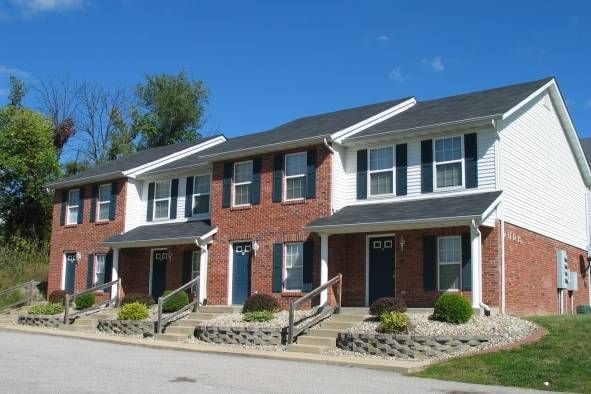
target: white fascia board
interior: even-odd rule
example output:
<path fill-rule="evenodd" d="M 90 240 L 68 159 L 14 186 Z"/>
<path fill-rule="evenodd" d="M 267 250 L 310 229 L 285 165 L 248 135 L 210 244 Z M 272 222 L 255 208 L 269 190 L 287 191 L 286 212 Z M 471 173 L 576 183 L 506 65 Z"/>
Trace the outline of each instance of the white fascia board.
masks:
<path fill-rule="evenodd" d="M 532 93 L 526 98 L 503 114 L 502 119 L 504 120 L 523 107 L 529 103 L 533 99 L 540 95 L 543 92 L 550 86 L 557 83 L 553 79 Z"/>
<path fill-rule="evenodd" d="M 130 178 L 134 178 L 146 172 L 185 157 L 201 151 L 203 151 L 213 146 L 217 145 L 226 141 L 225 136 L 219 136 L 200 144 L 195 145 L 166 156 L 159 159 L 131 169 L 124 172 L 124 175 Z"/>
<path fill-rule="evenodd" d="M 183 237 L 181 238 L 171 238 L 165 239 L 145 240 L 127 241 L 119 242 L 109 242 L 107 241 L 99 242 L 99 245 L 107 247 L 122 248 L 150 247 L 168 246 L 175 245 L 182 245 L 193 244 L 197 241 L 198 237 Z"/>
<path fill-rule="evenodd" d="M 403 102 L 362 121 L 346 128 L 331 134 L 330 139 L 337 143 L 341 144 L 343 140 L 356 134 L 374 125 L 386 120 L 411 108 L 417 103 L 415 97 L 411 97 Z"/>
<path fill-rule="evenodd" d="M 482 214 L 481 217 L 481 222 L 487 219 L 490 214 L 495 210 L 502 200 L 503 193 L 501 191 L 501 193 L 490 205 Z"/>

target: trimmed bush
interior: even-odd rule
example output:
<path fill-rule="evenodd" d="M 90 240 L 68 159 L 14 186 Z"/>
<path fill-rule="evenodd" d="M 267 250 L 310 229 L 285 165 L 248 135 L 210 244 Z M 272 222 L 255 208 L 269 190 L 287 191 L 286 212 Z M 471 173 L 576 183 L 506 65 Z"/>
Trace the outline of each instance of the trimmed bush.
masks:
<path fill-rule="evenodd" d="M 382 297 L 373 302 L 370 307 L 370 314 L 374 316 L 379 317 L 386 312 L 406 312 L 407 308 L 404 300 L 400 297 Z"/>
<path fill-rule="evenodd" d="M 63 305 L 65 301 L 65 297 L 67 293 L 65 290 L 55 290 L 49 295 L 48 299 L 49 303 L 58 303 Z"/>
<path fill-rule="evenodd" d="M 75 307 L 76 309 L 81 310 L 89 308 L 95 304 L 95 298 L 96 300 L 95 294 L 91 293 L 87 293 L 82 295 L 75 299 Z"/>
<path fill-rule="evenodd" d="M 122 306 L 117 316 L 117 320 L 143 320 L 149 318 L 149 311 L 148 307 L 144 304 L 137 302 L 133 302 Z"/>
<path fill-rule="evenodd" d="M 409 327 L 410 320 L 408 315 L 404 313 L 400 312 L 384 312 L 380 317 L 380 323 L 378 327 L 378 331 L 385 333 L 394 333 L 392 334 L 407 332 Z"/>
<path fill-rule="evenodd" d="M 273 313 L 279 311 L 280 307 L 276 299 L 268 294 L 254 294 L 247 299 L 244 304 L 242 312 L 245 313 L 252 312 L 267 311 Z"/>
<path fill-rule="evenodd" d="M 462 295 L 453 293 L 443 293 L 437 300 L 434 307 L 434 312 L 431 318 L 438 321 L 456 324 L 461 324 L 466 322 L 473 316 L 473 310 L 469 302 Z"/>
<path fill-rule="evenodd" d="M 181 309 L 189 304 L 189 298 L 186 292 L 179 292 L 173 296 L 170 300 L 163 304 L 163 312 L 168 313 L 175 312 Z M 173 291 L 167 289 L 164 293 L 164 297 Z"/>
<path fill-rule="evenodd" d="M 243 320 L 247 322 L 266 322 L 271 320 L 275 317 L 274 316 L 273 312 L 267 311 L 256 311 L 252 312 L 248 312 L 243 314 Z"/>
<path fill-rule="evenodd" d="M 148 294 L 136 293 L 131 293 L 125 295 L 121 303 L 121 305 L 130 304 L 128 303 L 138 302 L 145 305 L 149 307 L 150 306 L 154 304 L 155 302 L 152 296 Z"/>
<path fill-rule="evenodd" d="M 28 308 L 28 313 L 32 315 L 54 315 L 59 314 L 64 312 L 64 308 L 63 303 L 46 303 L 44 304 L 40 304 L 32 306 Z"/>

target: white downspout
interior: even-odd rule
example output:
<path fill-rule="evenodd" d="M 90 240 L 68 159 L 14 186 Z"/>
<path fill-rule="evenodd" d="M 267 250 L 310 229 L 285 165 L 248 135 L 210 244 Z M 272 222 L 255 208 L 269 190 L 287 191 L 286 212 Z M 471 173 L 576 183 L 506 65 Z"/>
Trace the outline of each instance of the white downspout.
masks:
<path fill-rule="evenodd" d="M 503 208 L 504 204 L 502 200 L 497 208 L 497 215 L 500 221 L 500 243 L 501 265 L 501 281 L 500 285 L 501 299 L 501 313 L 506 314 L 506 269 L 505 246 L 505 224 Z M 501 166 L 502 162 L 502 142 L 499 130 L 499 123 L 493 119 L 493 125 L 495 129 L 497 142 L 495 154 L 496 178 L 496 189 L 501 192 L 502 189 L 502 170 Z"/>
<path fill-rule="evenodd" d="M 195 240 L 195 243 L 198 248 L 200 248 L 200 252 L 199 256 L 200 260 L 200 271 L 199 276 L 200 274 L 199 287 L 199 302 L 202 306 L 207 298 L 207 275 L 208 255 L 208 251 L 207 244 L 203 245 L 197 240 Z"/>
<path fill-rule="evenodd" d="M 472 220 L 471 227 L 471 245 L 472 267 L 472 304 L 473 308 L 479 308 L 483 310 L 486 315 L 490 315 L 490 307 L 483 302 L 482 297 L 482 250 L 481 245 L 482 235 L 475 220 Z"/>

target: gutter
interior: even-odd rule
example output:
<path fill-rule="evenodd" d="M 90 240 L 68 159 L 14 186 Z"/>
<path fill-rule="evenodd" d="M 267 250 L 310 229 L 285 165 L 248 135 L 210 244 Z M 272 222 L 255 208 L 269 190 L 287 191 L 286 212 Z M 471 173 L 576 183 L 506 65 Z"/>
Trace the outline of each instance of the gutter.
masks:
<path fill-rule="evenodd" d="M 119 178 L 126 177 L 123 171 L 116 171 L 107 173 L 90 176 L 82 178 L 77 178 L 72 180 L 68 180 L 53 182 L 45 185 L 46 188 L 55 189 L 63 188 L 65 187 L 79 185 L 87 183 L 92 183 L 97 181 L 108 180 Z"/>

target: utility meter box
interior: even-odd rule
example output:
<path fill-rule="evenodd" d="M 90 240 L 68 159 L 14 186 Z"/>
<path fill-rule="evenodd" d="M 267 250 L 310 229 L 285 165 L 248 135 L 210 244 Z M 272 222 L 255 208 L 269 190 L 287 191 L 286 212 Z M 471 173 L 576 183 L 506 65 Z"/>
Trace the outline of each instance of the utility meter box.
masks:
<path fill-rule="evenodd" d="M 556 253 L 557 278 L 557 288 L 562 289 L 567 289 L 570 277 L 569 273 L 568 264 L 568 258 L 567 254 L 565 250 L 558 250 Z"/>
<path fill-rule="evenodd" d="M 578 289 L 577 276 L 577 272 L 575 271 L 571 271 L 568 273 L 570 273 L 568 285 L 568 290 L 571 291 L 577 291 Z"/>

